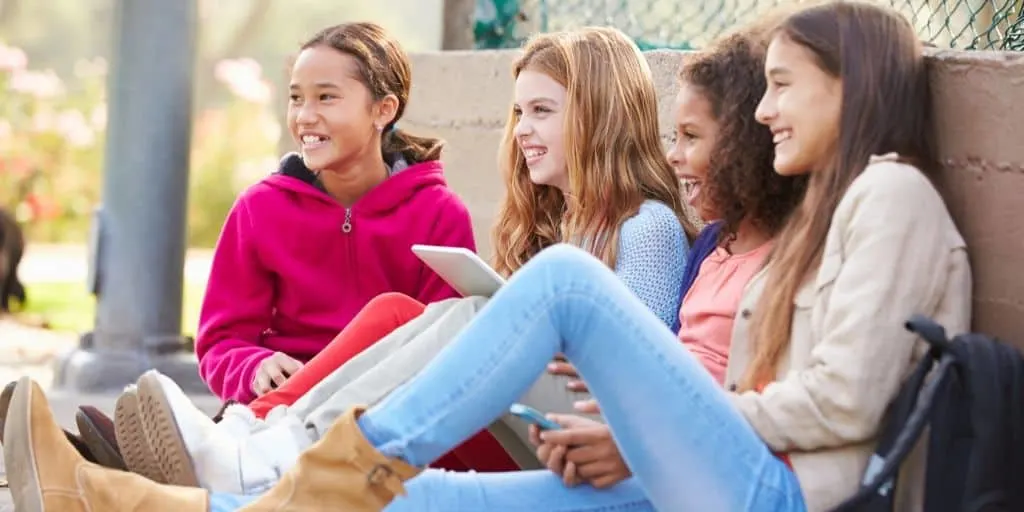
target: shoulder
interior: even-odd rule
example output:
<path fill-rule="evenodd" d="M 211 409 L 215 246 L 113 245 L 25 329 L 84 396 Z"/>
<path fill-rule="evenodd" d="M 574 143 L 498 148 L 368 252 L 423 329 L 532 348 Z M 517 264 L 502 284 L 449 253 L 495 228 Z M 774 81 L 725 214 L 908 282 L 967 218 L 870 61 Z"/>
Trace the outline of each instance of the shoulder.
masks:
<path fill-rule="evenodd" d="M 900 161 L 895 153 L 879 156 L 873 156 L 864 171 L 853 181 L 840 203 L 839 209 L 855 209 L 866 206 L 878 207 L 884 204 L 896 206 L 909 214 L 920 207 L 930 208 L 944 207 L 944 203 L 937 189 L 922 171 L 913 165 Z M 904 208 L 913 204 L 916 208 Z"/>
<path fill-rule="evenodd" d="M 683 227 L 675 213 L 670 207 L 660 202 L 650 200 L 643 203 L 636 214 L 625 221 L 622 225 L 620 232 L 620 239 L 624 245 L 639 243 L 658 242 L 663 244 L 670 243 L 674 245 L 684 245 L 686 239 Z"/>
<path fill-rule="evenodd" d="M 642 203 L 636 214 L 628 219 L 623 224 L 623 229 L 638 230 L 663 228 L 676 229 L 682 232 L 682 226 L 674 211 L 667 205 L 657 201 L 649 200 Z"/>
<path fill-rule="evenodd" d="M 280 201 L 279 195 L 280 191 L 268 185 L 261 181 L 251 185 L 242 190 L 237 197 L 228 214 L 231 217 L 238 217 L 251 218 L 252 215 L 268 208 L 268 205 Z"/>
<path fill-rule="evenodd" d="M 887 230 L 906 232 L 913 229 L 939 229 L 948 231 L 956 243 L 961 243 L 959 234 L 944 200 L 935 186 L 919 168 L 899 160 L 896 153 L 873 157 L 863 172 L 853 181 L 837 207 L 833 221 L 833 227 L 849 234 L 862 232 L 866 237 L 869 231 L 876 231 L 883 227 Z"/>
<path fill-rule="evenodd" d="M 238 196 L 236 202 L 236 206 L 240 205 L 247 206 L 269 202 L 279 201 L 282 194 L 281 190 L 271 185 L 266 180 L 262 180 L 258 182 L 248 186 L 241 191 Z"/>
<path fill-rule="evenodd" d="M 297 193 L 274 185 L 269 182 L 273 176 L 250 185 L 241 191 L 231 209 L 229 216 L 245 218 L 251 223 L 262 224 L 268 220 L 290 215 L 297 210 L 297 205 L 300 200 Z M 276 175 L 277 178 L 289 180 L 293 178 Z"/>
<path fill-rule="evenodd" d="M 462 198 L 446 185 L 436 185 L 417 191 L 416 214 L 440 220 L 462 221 L 470 218 L 470 212 Z"/>
<path fill-rule="evenodd" d="M 413 164 L 389 179 L 394 187 L 398 192 L 397 196 L 406 195 L 412 201 L 403 201 L 406 205 L 422 211 L 421 215 L 434 216 L 469 215 L 468 209 L 463 200 L 450 186 L 444 176 L 444 165 L 439 161 L 428 161 Z"/>
<path fill-rule="evenodd" d="M 706 224 L 699 232 L 694 242 L 694 246 L 706 244 L 717 244 L 718 238 L 722 230 L 722 221 L 713 221 Z"/>

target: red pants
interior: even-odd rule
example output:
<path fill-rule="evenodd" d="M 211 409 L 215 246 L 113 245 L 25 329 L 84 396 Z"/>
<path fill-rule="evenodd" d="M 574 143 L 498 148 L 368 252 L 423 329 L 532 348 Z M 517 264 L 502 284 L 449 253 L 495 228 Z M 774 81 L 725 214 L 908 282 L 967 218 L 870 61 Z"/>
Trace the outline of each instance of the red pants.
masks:
<path fill-rule="evenodd" d="M 304 365 L 302 369 L 289 377 L 283 385 L 254 400 L 249 406 L 258 418 L 263 418 L 277 405 L 291 405 L 319 382 L 350 359 L 406 323 L 423 313 L 425 306 L 417 300 L 399 293 L 386 293 L 372 299 L 334 339 L 319 353 Z M 517 471 L 519 467 L 487 430 L 479 433 L 434 463 L 433 467 L 451 470 L 474 470 L 480 472 Z"/>

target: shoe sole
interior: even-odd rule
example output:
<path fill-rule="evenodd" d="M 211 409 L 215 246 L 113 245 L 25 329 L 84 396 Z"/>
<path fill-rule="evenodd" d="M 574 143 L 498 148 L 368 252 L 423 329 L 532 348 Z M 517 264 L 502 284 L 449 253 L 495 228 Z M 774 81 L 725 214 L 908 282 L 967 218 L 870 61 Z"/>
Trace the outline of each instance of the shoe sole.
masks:
<path fill-rule="evenodd" d="M 12 381 L 6 385 L 0 393 L 0 441 L 4 438 L 6 419 L 15 388 L 18 381 Z"/>
<path fill-rule="evenodd" d="M 109 431 L 105 432 L 90 414 L 80 408 L 76 413 L 75 419 L 81 438 L 88 449 L 94 456 L 99 465 L 110 468 L 125 471 L 127 468 L 116 447 L 111 444 L 111 440 L 108 440 Z M 92 412 L 99 415 L 98 411 Z"/>
<path fill-rule="evenodd" d="M 156 460 L 152 452 L 141 425 L 138 402 L 137 391 L 131 390 L 123 393 L 118 399 L 115 406 L 115 436 L 125 464 L 130 471 L 138 474 L 158 483 L 167 484 L 167 479 Z"/>
<path fill-rule="evenodd" d="M 200 487 L 198 479 L 190 456 L 184 443 L 183 438 L 176 422 L 169 402 L 156 375 L 148 373 L 139 378 L 138 385 L 138 398 L 141 423 L 150 447 L 163 473 L 169 479 L 166 483 L 179 486 Z"/>
<path fill-rule="evenodd" d="M 33 383 L 29 377 L 21 377 L 14 389 L 7 408 L 4 436 L 4 456 L 8 482 L 16 510 L 20 512 L 44 512 L 43 496 L 33 450 L 33 441 L 31 435 L 31 414 Z M 12 443 L 7 441 L 17 439 L 22 442 Z"/>

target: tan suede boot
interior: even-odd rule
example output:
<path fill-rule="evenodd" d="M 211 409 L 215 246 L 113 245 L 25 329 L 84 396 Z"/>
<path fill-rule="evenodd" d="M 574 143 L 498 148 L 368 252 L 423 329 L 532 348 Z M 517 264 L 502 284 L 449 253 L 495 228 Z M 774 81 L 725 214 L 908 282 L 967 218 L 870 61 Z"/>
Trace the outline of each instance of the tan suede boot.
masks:
<path fill-rule="evenodd" d="M 122 511 L 127 510 L 153 512 L 208 512 L 208 494 L 204 489 L 176 487 L 161 485 L 135 474 L 102 467 L 87 461 L 71 446 L 55 421 L 41 388 L 27 376 L 19 380 L 12 399 L 5 432 L 4 455 L 8 479 L 16 510 L 23 512 L 57 511 L 62 512 Z"/>
<path fill-rule="evenodd" d="M 402 461 L 384 456 L 371 446 L 358 426 L 356 419 L 366 409 L 357 407 L 340 416 L 323 437 L 301 455 L 297 462 L 270 491 L 241 510 L 255 512 L 306 510 L 342 510 L 346 512 L 379 512 L 390 503 L 396 495 L 405 495 L 403 482 L 416 476 L 420 470 Z"/>

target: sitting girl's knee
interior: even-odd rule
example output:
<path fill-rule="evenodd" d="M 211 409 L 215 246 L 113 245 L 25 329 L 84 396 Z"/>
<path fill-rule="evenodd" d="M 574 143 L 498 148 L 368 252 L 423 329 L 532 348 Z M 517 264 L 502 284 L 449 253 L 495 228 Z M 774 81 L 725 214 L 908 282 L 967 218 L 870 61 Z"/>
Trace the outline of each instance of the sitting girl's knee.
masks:
<path fill-rule="evenodd" d="M 418 300 L 408 295 L 397 292 L 385 292 L 375 297 L 368 302 L 363 310 L 385 311 L 392 312 L 396 311 L 417 310 L 422 310 L 425 306 Z"/>
<path fill-rule="evenodd" d="M 595 265 L 605 270 L 606 268 L 603 263 L 598 259 L 586 251 L 576 246 L 565 243 L 560 243 L 544 249 L 530 261 L 540 265 L 548 266 L 552 265 L 556 266 L 565 265 L 577 268 L 580 266 Z"/>

